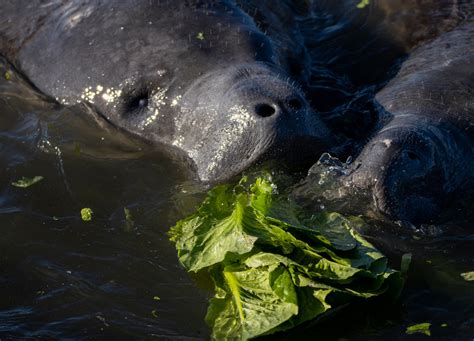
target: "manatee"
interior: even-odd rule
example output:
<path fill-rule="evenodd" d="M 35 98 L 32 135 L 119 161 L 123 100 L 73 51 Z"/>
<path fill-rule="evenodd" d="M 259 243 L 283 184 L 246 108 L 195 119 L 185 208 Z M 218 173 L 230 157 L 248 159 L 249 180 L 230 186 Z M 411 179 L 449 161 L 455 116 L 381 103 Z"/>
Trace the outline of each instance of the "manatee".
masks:
<path fill-rule="evenodd" d="M 357 6 L 365 2 L 353 0 L 319 0 L 310 2 L 310 14 L 304 18 L 317 17 L 322 22 L 316 31 L 311 19 L 306 27 L 309 33 L 305 35 L 314 63 L 318 68 L 311 83 L 312 94 L 311 99 L 312 103 L 319 112 L 330 129 L 333 136 L 339 136 L 346 145 L 346 149 L 336 155 L 343 161 L 349 156 L 355 157 L 377 129 L 381 127 L 384 116 L 380 114 L 380 105 L 374 97 L 399 70 L 401 62 L 417 47 L 422 45 L 453 29 L 467 20 L 472 16 L 474 9 L 473 0 L 452 0 L 430 1 L 406 0 L 379 0 L 367 1 L 365 7 Z"/>
<path fill-rule="evenodd" d="M 415 49 L 404 63 L 396 76 L 377 94 L 376 99 L 382 108 L 381 126 L 365 146 L 351 167 L 353 172 L 346 179 L 350 185 L 368 190 L 371 194 L 378 211 L 393 219 L 418 224 L 432 222 L 450 208 L 456 207 L 456 203 L 472 200 L 474 176 L 474 23 L 469 21 L 448 32 L 443 34 L 434 40 Z"/>
<path fill-rule="evenodd" d="M 339 210 L 349 214 L 365 214 L 379 218 L 405 222 L 404 227 L 455 218 L 461 208 L 464 218 L 472 209 L 473 179 L 472 128 L 474 124 L 473 78 L 473 24 L 474 2 L 465 0 L 452 1 L 377 0 L 360 10 L 354 9 L 354 1 L 333 2 L 329 1 L 316 1 L 318 8 L 330 13 L 327 28 L 332 34 L 331 39 L 323 44 L 334 49 L 336 44 L 341 52 L 338 65 L 333 65 L 333 70 L 339 69 L 350 78 L 352 84 L 363 84 L 353 90 L 337 84 L 331 88 L 347 94 L 346 104 L 322 113 L 333 134 L 345 136 L 349 146 L 345 153 L 335 155 L 339 160 L 326 156 L 310 169 L 308 177 L 294 189 L 293 196 L 306 206 L 319 210 L 321 205 L 330 210 Z M 379 71 L 379 64 L 389 61 L 393 68 L 384 67 Z M 372 69 L 383 76 L 373 77 Z M 355 161 L 344 163 L 348 156 Z M 370 81 L 364 85 L 364 74 Z M 381 62 L 372 57 L 383 56 Z M 355 71 L 350 69 L 355 65 L 360 66 Z M 368 39 L 354 39 L 365 35 Z"/>
<path fill-rule="evenodd" d="M 295 162 L 313 160 L 332 143 L 330 132 L 318 113 L 312 109 L 305 95 L 304 84 L 311 74 L 311 60 L 294 18 L 306 5 L 290 1 L 272 2 L 246 1 L 138 1 L 126 0 L 99 1 L 47 0 L 18 1 L 6 0 L 0 2 L 0 53 L 41 92 L 63 105 L 85 105 L 105 123 L 157 145 L 172 148 L 190 159 L 199 179 L 206 181 L 223 181 L 240 172 L 256 162 L 270 158 L 285 159 L 292 156 Z"/>

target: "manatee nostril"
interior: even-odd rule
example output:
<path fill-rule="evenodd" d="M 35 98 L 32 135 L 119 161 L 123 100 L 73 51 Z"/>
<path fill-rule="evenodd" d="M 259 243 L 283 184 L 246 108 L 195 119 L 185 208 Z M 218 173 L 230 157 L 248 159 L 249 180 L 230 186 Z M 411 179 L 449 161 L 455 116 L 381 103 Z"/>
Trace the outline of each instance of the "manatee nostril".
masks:
<path fill-rule="evenodd" d="M 269 117 L 275 114 L 276 112 L 276 110 L 274 106 L 267 104 L 259 104 L 255 106 L 255 112 L 258 116 L 265 117 Z"/>
<path fill-rule="evenodd" d="M 303 105 L 301 101 L 297 98 L 293 98 L 295 97 L 292 98 L 288 100 L 288 104 L 289 108 L 295 111 L 302 109 Z"/>

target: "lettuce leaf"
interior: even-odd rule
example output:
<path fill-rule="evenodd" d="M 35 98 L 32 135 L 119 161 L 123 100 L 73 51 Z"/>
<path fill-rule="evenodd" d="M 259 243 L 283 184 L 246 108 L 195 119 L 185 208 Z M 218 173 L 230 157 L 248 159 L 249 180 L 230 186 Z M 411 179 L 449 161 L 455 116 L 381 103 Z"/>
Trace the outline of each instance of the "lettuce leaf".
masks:
<path fill-rule="evenodd" d="M 212 189 L 196 213 L 180 221 L 169 231 L 170 239 L 175 242 L 179 259 L 186 269 L 193 272 L 208 270 L 215 287 L 215 294 L 211 301 L 205 321 L 211 326 L 213 339 L 234 339 L 245 340 L 258 336 L 288 329 L 342 307 L 355 299 L 367 299 L 384 294 L 396 298 L 404 284 L 401 273 L 388 267 L 386 258 L 368 242 L 354 231 L 354 227 L 364 223 L 360 218 L 346 217 L 334 212 L 312 214 L 305 212 L 284 196 L 276 194 L 275 186 L 268 177 L 259 177 L 250 185 L 245 177 L 236 186 L 224 185 Z"/>
<path fill-rule="evenodd" d="M 213 329 L 213 338 L 218 339 L 232 338 L 247 339 L 266 333 L 289 319 L 298 313 L 298 302 L 295 287 L 292 281 L 291 276 L 287 269 L 277 263 L 255 267 L 227 266 L 221 271 L 214 273 L 215 286 L 220 288 L 222 295 L 216 295 L 212 300 L 206 319 Z"/>

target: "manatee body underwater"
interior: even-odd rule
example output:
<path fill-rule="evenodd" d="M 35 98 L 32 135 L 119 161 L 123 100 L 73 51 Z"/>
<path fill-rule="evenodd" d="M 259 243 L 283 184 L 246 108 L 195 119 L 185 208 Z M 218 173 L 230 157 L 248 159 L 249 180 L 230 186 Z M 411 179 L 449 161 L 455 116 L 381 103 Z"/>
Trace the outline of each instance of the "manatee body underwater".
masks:
<path fill-rule="evenodd" d="M 473 26 L 474 3 L 470 1 L 455 1 L 425 2 L 398 0 L 390 1 L 380 0 L 370 3 L 368 11 L 356 11 L 350 2 L 337 3 L 328 1 L 315 2 L 318 13 L 329 13 L 326 30 L 330 30 L 332 38 L 321 42 L 316 54 L 339 48 L 342 53 L 336 58 L 337 64 L 330 67 L 344 75 L 356 84 L 371 78 L 372 85 L 353 92 L 344 84 L 334 82 L 330 87 L 333 93 L 349 94 L 347 103 L 323 112 L 322 116 L 334 135 L 341 135 L 341 140 L 347 143 L 347 152 L 336 155 L 340 160 L 355 159 L 348 165 L 325 157 L 311 169 L 308 178 L 297 186 L 293 194 L 305 204 L 320 206 L 318 199 L 337 210 L 345 210 L 352 215 L 366 211 L 368 215 L 405 223 L 410 226 L 468 216 L 473 210 L 470 199 L 474 193 L 472 171 L 474 163 L 472 130 L 474 109 L 473 90 Z M 328 166 L 341 171 L 335 175 L 338 179 L 329 185 L 326 192 L 320 192 L 321 169 Z M 355 32 L 379 32 L 366 38 L 367 46 L 356 45 L 360 50 L 349 52 Z M 378 81 L 373 77 L 382 71 L 386 80 Z M 392 62 L 392 69 L 387 67 L 377 68 L 382 62 Z M 329 57 L 326 62 L 329 66 L 334 63 Z M 331 98 L 327 95 L 322 102 Z M 377 45 L 377 38 L 383 42 Z"/>
<path fill-rule="evenodd" d="M 451 31 L 442 34 L 437 38 L 414 49 L 403 63 L 397 75 L 376 95 L 376 100 L 381 106 L 380 124 L 351 167 L 352 173 L 346 178 L 346 184 L 369 191 L 377 210 L 392 219 L 413 224 L 431 223 L 443 216 L 449 218 L 458 215 L 451 209 L 466 207 L 462 216 L 473 210 L 467 203 L 472 200 L 473 189 L 474 145 L 474 25 L 471 18 Z"/>
<path fill-rule="evenodd" d="M 254 7 L 253 2 L 215 1 L 103 1 L 1 1 L 0 8 L 3 16 L 9 19 L 0 22 L 0 52 L 40 91 L 63 105 L 86 104 L 107 123 L 156 144 L 168 146 L 189 158 L 199 179 L 214 182 L 228 179 L 257 161 L 269 158 L 285 158 L 290 150 L 299 150 L 297 161 L 312 161 L 328 147 L 329 131 L 318 115 L 310 107 L 298 83 L 302 74 L 308 75 L 308 57 L 302 41 L 292 26 L 296 7 L 290 2 L 282 2 L 265 8 L 265 19 L 259 10 L 252 13 L 260 20 L 268 20 L 272 27 L 266 35 L 257 24 L 257 18 L 244 11 Z M 295 63 L 299 64 L 299 73 L 291 70 Z"/>

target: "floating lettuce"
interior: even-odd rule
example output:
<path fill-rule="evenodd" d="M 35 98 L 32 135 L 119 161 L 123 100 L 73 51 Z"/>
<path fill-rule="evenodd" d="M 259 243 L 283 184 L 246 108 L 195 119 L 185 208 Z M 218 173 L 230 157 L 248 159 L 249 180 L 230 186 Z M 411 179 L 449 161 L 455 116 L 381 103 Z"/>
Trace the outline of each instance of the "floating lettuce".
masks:
<path fill-rule="evenodd" d="M 86 222 L 91 221 L 92 219 L 93 212 L 91 208 L 82 208 L 80 212 L 81 214 L 81 219 Z"/>
<path fill-rule="evenodd" d="M 407 327 L 406 332 L 406 334 L 411 334 L 420 333 L 424 334 L 428 336 L 431 336 L 431 330 L 430 332 L 431 323 L 421 323 L 419 324 L 418 324 Z"/>
<path fill-rule="evenodd" d="M 359 218 L 346 218 L 336 213 L 320 213 L 307 218 L 295 204 L 274 193 L 274 186 L 269 179 L 259 178 L 250 186 L 244 178 L 237 186 L 223 185 L 212 189 L 195 214 L 179 222 L 169 230 L 170 239 L 175 242 L 179 259 L 188 271 L 196 272 L 207 269 L 215 283 L 215 296 L 211 299 L 206 320 L 212 328 L 212 336 L 216 339 L 247 339 L 288 329 L 343 306 L 355 298 L 364 299 L 384 294 L 397 297 L 404 282 L 400 272 L 390 269 L 384 256 L 354 231 L 354 227 L 363 223 Z"/>
<path fill-rule="evenodd" d="M 461 273 L 461 277 L 465 278 L 464 279 L 464 280 L 469 281 L 474 281 L 474 271 L 470 271 L 472 272 Z"/>
<path fill-rule="evenodd" d="M 360 9 L 362 9 L 369 5 L 370 3 L 370 1 L 368 0 L 363 0 L 359 2 L 356 7 Z"/>

